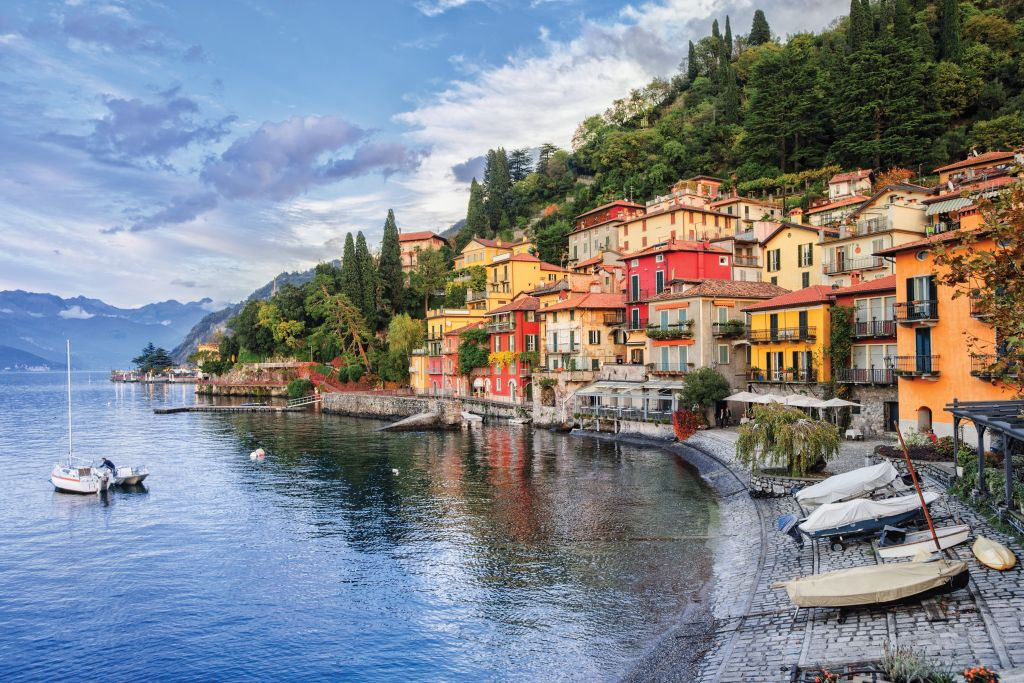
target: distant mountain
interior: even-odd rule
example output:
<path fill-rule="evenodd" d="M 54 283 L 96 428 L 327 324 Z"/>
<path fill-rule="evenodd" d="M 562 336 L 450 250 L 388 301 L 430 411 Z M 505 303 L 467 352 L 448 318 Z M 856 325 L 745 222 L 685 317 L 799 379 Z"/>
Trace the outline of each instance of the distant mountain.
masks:
<path fill-rule="evenodd" d="M 213 300 L 208 298 L 186 303 L 170 300 L 131 309 L 118 308 L 97 299 L 78 297 L 66 299 L 51 294 L 0 290 L 0 345 L 25 352 L 46 359 L 63 358 L 65 339 L 72 341 L 72 366 L 77 369 L 108 369 L 128 366 L 130 362 L 148 342 L 170 349 L 198 321 L 209 312 Z M 63 363 L 57 363 L 55 367 L 63 367 Z"/>
<path fill-rule="evenodd" d="M 25 351 L 7 346 L 0 346 L 0 372 L 9 371 L 18 371 L 44 369 L 49 370 L 55 370 L 64 369 L 65 363 L 47 359 Z"/>
<path fill-rule="evenodd" d="M 262 300 L 268 299 L 273 292 L 275 285 L 279 287 L 286 284 L 301 285 L 312 279 L 314 272 L 314 268 L 303 272 L 282 273 L 272 280 L 249 295 L 245 300 L 208 314 L 196 323 L 171 353 L 172 358 L 176 364 L 184 364 L 188 358 L 197 348 L 198 344 L 213 337 L 218 331 L 222 331 L 226 326 L 227 321 L 241 310 L 247 302 L 255 299 Z M 340 261 L 332 261 L 336 267 L 340 267 Z"/>
<path fill-rule="evenodd" d="M 466 223 L 466 219 L 461 219 L 454 223 L 446 230 L 440 233 L 440 236 L 452 241 L 453 241 L 459 231 Z"/>

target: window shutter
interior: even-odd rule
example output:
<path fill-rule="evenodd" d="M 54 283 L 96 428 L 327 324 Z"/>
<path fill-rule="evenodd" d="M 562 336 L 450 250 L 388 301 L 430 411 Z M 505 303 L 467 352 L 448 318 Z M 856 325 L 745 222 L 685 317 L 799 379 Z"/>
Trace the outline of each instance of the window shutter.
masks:
<path fill-rule="evenodd" d="M 808 265 L 813 265 L 813 244 L 807 245 L 808 260 Z"/>

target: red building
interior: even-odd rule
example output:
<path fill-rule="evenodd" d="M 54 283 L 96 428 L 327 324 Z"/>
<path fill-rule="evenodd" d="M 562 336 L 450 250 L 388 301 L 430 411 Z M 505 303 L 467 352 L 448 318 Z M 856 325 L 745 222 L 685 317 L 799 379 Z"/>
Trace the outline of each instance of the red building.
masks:
<path fill-rule="evenodd" d="M 491 354 L 501 354 L 506 362 L 497 362 L 490 365 L 488 375 L 485 379 L 484 393 L 490 399 L 517 403 L 532 399 L 532 363 L 520 357 L 523 352 L 533 352 L 539 359 L 540 327 L 537 312 L 540 307 L 539 299 L 527 294 L 520 294 L 512 302 L 487 313 L 490 322 L 488 328 Z"/>
<path fill-rule="evenodd" d="M 627 200 L 617 200 L 597 207 L 579 215 L 575 219 L 575 230 L 583 230 L 611 220 L 623 220 L 627 218 L 631 218 L 644 213 L 644 206 Z"/>
<path fill-rule="evenodd" d="M 672 280 L 731 279 L 732 253 L 705 241 L 670 240 L 624 256 L 627 306 L 626 315 L 627 326 L 631 330 L 644 330 L 647 324 L 647 307 L 643 302 L 666 290 Z"/>

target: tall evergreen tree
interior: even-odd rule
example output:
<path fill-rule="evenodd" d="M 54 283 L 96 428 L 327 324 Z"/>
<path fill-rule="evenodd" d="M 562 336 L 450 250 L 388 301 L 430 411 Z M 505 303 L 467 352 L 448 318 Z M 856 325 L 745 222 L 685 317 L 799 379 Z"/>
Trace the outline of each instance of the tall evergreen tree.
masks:
<path fill-rule="evenodd" d="M 355 249 L 355 244 L 352 233 L 348 233 L 345 238 L 341 270 L 341 293 L 348 297 L 351 302 L 358 304 L 362 299 L 361 274 L 358 260 Z"/>
<path fill-rule="evenodd" d="M 848 22 L 848 44 L 851 52 L 855 52 L 870 42 L 874 35 L 873 16 L 870 6 L 863 0 L 851 0 L 850 12 Z"/>
<path fill-rule="evenodd" d="M 558 149 L 556 145 L 549 143 L 543 143 L 539 148 L 537 165 L 536 166 L 536 172 L 540 174 L 546 174 L 549 162 L 551 157 Z"/>
<path fill-rule="evenodd" d="M 940 57 L 945 60 L 955 61 L 959 59 L 961 51 L 961 24 L 959 4 L 956 0 L 942 0 L 941 8 Z"/>
<path fill-rule="evenodd" d="M 490 231 L 497 230 L 503 216 L 507 215 L 511 201 L 511 181 L 507 155 L 504 149 L 500 148 L 496 150 L 489 150 L 486 159 L 484 178 L 485 205 L 485 213 Z"/>
<path fill-rule="evenodd" d="M 696 79 L 699 74 L 699 66 L 696 55 L 695 47 L 693 41 L 689 41 L 687 61 L 687 78 L 691 83 Z"/>
<path fill-rule="evenodd" d="M 935 44 L 928 26 L 926 23 L 920 23 L 916 25 L 915 37 L 917 48 L 925 60 L 932 60 L 935 56 Z"/>
<path fill-rule="evenodd" d="M 751 30 L 747 40 L 748 44 L 754 46 L 763 44 L 771 41 L 771 31 L 764 12 L 759 8 L 754 14 Z"/>
<path fill-rule="evenodd" d="M 381 308 L 392 313 L 400 312 L 404 303 L 404 274 L 402 270 L 400 247 L 397 226 L 393 210 L 389 209 L 384 228 L 377 270 L 380 284 L 380 304 Z"/>
<path fill-rule="evenodd" d="M 460 252 L 465 245 L 474 237 L 488 237 L 489 233 L 484 203 L 484 190 L 474 177 L 471 185 L 465 226 L 458 233 L 455 246 L 456 252 Z"/>
<path fill-rule="evenodd" d="M 721 93 L 719 98 L 721 118 L 724 123 L 739 123 L 741 112 L 741 105 L 740 90 L 735 70 L 727 59 L 719 73 L 722 81 Z"/>
<path fill-rule="evenodd" d="M 510 179 L 514 182 L 522 180 L 532 172 L 532 162 L 530 152 L 528 148 L 521 148 L 512 151 L 508 159 Z"/>
<path fill-rule="evenodd" d="M 911 26 L 911 9 L 909 4 L 909 0 L 895 0 L 893 11 L 893 34 L 897 40 L 906 40 L 910 39 L 912 35 Z"/>
<path fill-rule="evenodd" d="M 364 236 L 360 230 L 357 234 L 355 245 L 355 253 L 356 261 L 359 267 L 361 296 L 358 301 L 353 301 L 360 309 L 365 319 L 369 322 L 375 321 L 379 309 L 378 302 L 378 286 L 376 269 L 373 258 L 369 252 Z"/>
<path fill-rule="evenodd" d="M 732 59 L 733 40 L 729 16 L 727 15 L 725 23 L 724 46 L 724 53 L 727 59 Z"/>
<path fill-rule="evenodd" d="M 721 41 L 721 35 L 718 20 L 714 18 L 712 26 L 712 37 L 717 41 Z"/>

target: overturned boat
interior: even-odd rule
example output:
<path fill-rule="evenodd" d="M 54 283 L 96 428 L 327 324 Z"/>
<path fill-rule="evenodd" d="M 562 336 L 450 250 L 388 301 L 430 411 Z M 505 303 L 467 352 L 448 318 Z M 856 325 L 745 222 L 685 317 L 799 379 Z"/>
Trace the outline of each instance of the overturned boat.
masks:
<path fill-rule="evenodd" d="M 794 496 L 804 507 L 813 508 L 826 504 L 840 502 L 863 497 L 870 497 L 887 492 L 895 493 L 907 488 L 911 482 L 904 482 L 896 468 L 887 460 L 879 464 L 860 468 L 830 477 L 820 482 L 797 491 Z"/>
<path fill-rule="evenodd" d="M 794 538 L 798 545 L 803 546 L 803 535 L 811 539 L 828 538 L 834 550 L 844 548 L 843 541 L 879 532 L 887 526 L 899 527 L 923 516 L 922 500 L 915 494 L 881 500 L 874 500 L 861 498 L 842 502 L 822 505 L 809 514 L 804 520 L 799 520 L 796 515 L 786 515 L 778 520 L 777 525 L 780 530 Z M 935 492 L 924 492 L 923 497 L 926 505 L 930 505 L 941 496 Z"/>
<path fill-rule="evenodd" d="M 845 569 L 774 583 L 772 588 L 785 588 L 792 602 L 799 607 L 845 607 L 891 603 L 915 597 L 922 597 L 950 592 L 967 586 L 969 578 L 967 563 L 963 561 L 940 560 L 926 563 L 904 563 L 865 566 Z"/>

